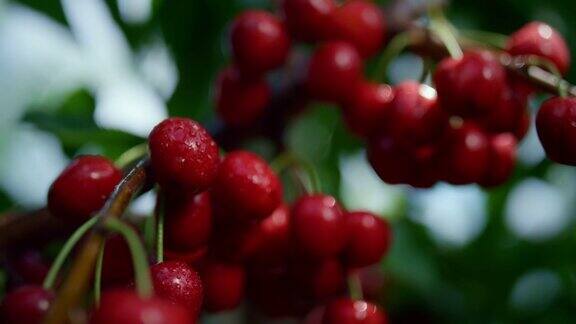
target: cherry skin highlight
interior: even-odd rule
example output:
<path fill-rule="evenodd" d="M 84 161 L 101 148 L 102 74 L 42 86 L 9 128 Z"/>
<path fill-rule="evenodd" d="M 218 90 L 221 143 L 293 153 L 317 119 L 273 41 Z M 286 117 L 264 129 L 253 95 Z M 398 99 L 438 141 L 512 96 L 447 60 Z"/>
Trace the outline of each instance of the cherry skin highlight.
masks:
<path fill-rule="evenodd" d="M 279 19 L 273 15 L 265 11 L 255 10 L 248 10 L 236 17 L 231 28 L 231 43 L 234 60 L 240 70 L 247 75 L 257 75 L 281 66 L 286 60 L 290 47 L 290 39 L 287 31 L 285 27 Z"/>
<path fill-rule="evenodd" d="M 322 324 L 387 324 L 387 318 L 384 312 L 372 303 L 361 300 L 354 300 L 346 298 L 341 298 L 327 304 L 325 310 L 323 317 Z"/>
<path fill-rule="evenodd" d="M 149 135 L 149 146 L 152 170 L 155 178 L 164 189 L 175 191 L 183 191 L 189 193 L 195 193 L 203 191 L 211 185 L 217 171 L 219 160 L 219 153 L 217 144 L 203 127 L 192 119 L 174 117 L 165 120 L 157 125 Z"/>
<path fill-rule="evenodd" d="M 48 197 L 48 210 L 55 216 L 63 220 L 66 224 L 73 225 L 78 225 L 84 222 L 103 207 L 106 200 L 120 181 L 122 177 L 121 171 L 115 167 L 112 161 L 100 156 L 95 156 L 87 155 L 78 157 L 69 164 L 52 184 L 49 190 Z"/>
<path fill-rule="evenodd" d="M 353 89 L 353 93 L 350 99 L 343 108 L 344 115 L 344 119 L 349 129 L 355 134 L 362 137 L 367 137 L 380 130 L 384 126 L 389 114 L 389 105 L 394 96 L 393 88 L 388 85 L 375 83 L 365 81 L 357 83 Z"/>
<path fill-rule="evenodd" d="M 27 285 L 29 286 L 23 286 L 7 294 L 4 298 L 0 307 L 0 322 L 5 323 L 15 323 L 38 324 L 42 324 L 51 304 L 55 298 L 55 294 L 42 288 L 41 286 Z"/>

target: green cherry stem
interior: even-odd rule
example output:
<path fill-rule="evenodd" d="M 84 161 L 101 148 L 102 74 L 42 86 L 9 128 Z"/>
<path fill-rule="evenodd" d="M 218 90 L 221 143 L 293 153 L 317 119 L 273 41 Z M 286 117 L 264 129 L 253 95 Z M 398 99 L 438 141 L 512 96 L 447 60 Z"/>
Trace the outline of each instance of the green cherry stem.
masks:
<path fill-rule="evenodd" d="M 492 47 L 496 49 L 502 50 L 505 48 L 507 40 L 508 40 L 508 36 L 502 34 L 477 30 L 458 30 L 464 38 Z"/>
<path fill-rule="evenodd" d="M 157 193 L 156 205 L 154 211 L 155 216 L 156 220 L 156 257 L 158 263 L 163 262 L 164 258 L 164 199 L 163 194 L 161 190 L 158 190 Z"/>
<path fill-rule="evenodd" d="M 446 48 L 451 57 L 457 59 L 463 56 L 463 52 L 459 44 L 453 28 L 449 21 L 446 18 L 440 6 L 431 6 L 429 9 L 430 29 L 437 35 Z"/>
<path fill-rule="evenodd" d="M 123 153 L 117 158 L 115 162 L 116 166 L 120 168 L 124 168 L 136 161 L 148 153 L 148 143 L 141 143 L 129 149 Z"/>
<path fill-rule="evenodd" d="M 138 237 L 134 229 L 127 225 L 123 222 L 115 218 L 106 219 L 104 226 L 108 229 L 117 232 L 123 236 L 129 246 L 135 271 L 136 286 L 139 296 L 146 298 L 151 297 L 153 293 L 153 289 L 149 267 L 145 250 L 142 243 Z"/>
<path fill-rule="evenodd" d="M 311 193 L 317 193 L 321 192 L 321 182 L 319 176 L 314 167 L 310 162 L 300 159 L 290 152 L 285 152 L 277 158 L 271 163 L 271 168 L 275 170 L 275 172 L 279 174 L 283 172 L 288 168 L 294 166 L 304 171 L 308 179 L 309 185 L 310 187 L 307 191 Z"/>
<path fill-rule="evenodd" d="M 74 247 L 78 242 L 86 233 L 88 230 L 94 226 L 98 220 L 98 217 L 92 217 L 87 221 L 75 230 L 68 240 L 64 244 L 61 249 L 54 261 L 43 283 L 43 288 L 48 290 L 52 290 L 58 275 L 65 261 Z"/>
<path fill-rule="evenodd" d="M 104 252 L 106 242 L 104 242 L 100 248 L 97 259 L 95 269 L 94 286 L 93 291 L 94 289 L 94 298 L 95 304 L 98 308 L 100 302 L 101 292 L 102 272 Z"/>
<path fill-rule="evenodd" d="M 364 299 L 363 298 L 363 294 L 360 279 L 357 273 L 353 273 L 348 276 L 348 283 L 350 298 L 356 300 Z"/>

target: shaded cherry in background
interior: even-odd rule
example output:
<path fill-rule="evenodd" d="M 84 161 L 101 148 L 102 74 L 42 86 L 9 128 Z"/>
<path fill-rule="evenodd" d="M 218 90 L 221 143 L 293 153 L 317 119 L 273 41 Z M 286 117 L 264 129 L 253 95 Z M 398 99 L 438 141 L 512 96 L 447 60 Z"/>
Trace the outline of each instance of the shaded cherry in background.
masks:
<path fill-rule="evenodd" d="M 357 83 L 352 89 L 352 94 L 349 100 L 343 107 L 343 117 L 349 129 L 355 134 L 362 137 L 366 137 L 371 135 L 385 127 L 387 119 L 389 121 L 389 104 L 392 100 L 394 96 L 393 88 L 388 85 L 370 82 L 368 81 L 363 81 Z"/>
<path fill-rule="evenodd" d="M 165 240 L 167 248 L 174 251 L 188 252 L 203 247 L 208 241 L 212 228 L 212 214 L 210 197 L 208 192 L 204 192 L 199 194 L 186 196 L 174 197 L 167 196 L 165 202 Z"/>
<path fill-rule="evenodd" d="M 305 42 L 313 42 L 322 41 L 328 39 L 334 28 L 331 24 L 331 14 L 336 10 L 336 5 L 333 0 L 282 0 L 282 12 L 285 23 L 292 37 Z"/>
<path fill-rule="evenodd" d="M 503 133 L 493 136 L 489 140 L 489 157 L 486 172 L 479 184 L 485 187 L 490 187 L 500 185 L 507 181 L 513 173 L 516 162 L 517 144 L 517 139 L 512 133 Z"/>
<path fill-rule="evenodd" d="M 122 236 L 118 234 L 113 234 L 107 238 L 104 249 L 102 268 L 102 287 L 106 289 L 113 288 L 127 287 L 132 283 L 134 276 L 134 270 L 132 260 L 131 252 L 128 245 Z"/>
<path fill-rule="evenodd" d="M 8 263 L 10 267 L 15 273 L 22 283 L 27 284 L 34 284 L 41 285 L 50 268 L 50 266 L 39 251 L 34 249 L 27 249 L 16 252 L 8 257 Z"/>
<path fill-rule="evenodd" d="M 16 289 L 5 296 L 0 307 L 0 323 L 11 323 L 38 324 L 43 323 L 43 320 L 48 311 L 51 304 L 55 297 L 54 293 L 46 290 L 40 286 L 28 285 Z"/>
<path fill-rule="evenodd" d="M 48 208 L 51 214 L 63 220 L 70 225 L 79 225 L 88 219 L 104 205 L 105 201 L 112 192 L 121 179 L 122 175 L 121 171 L 114 166 L 113 162 L 104 157 L 91 155 L 76 157 L 61 173 L 51 186 L 48 195 Z"/>
<path fill-rule="evenodd" d="M 216 312 L 234 309 L 239 306 L 244 297 L 246 276 L 243 266 L 235 264 L 227 264 L 212 260 L 209 260 L 203 265 L 201 273 L 204 287 L 204 308 L 210 312 Z"/>

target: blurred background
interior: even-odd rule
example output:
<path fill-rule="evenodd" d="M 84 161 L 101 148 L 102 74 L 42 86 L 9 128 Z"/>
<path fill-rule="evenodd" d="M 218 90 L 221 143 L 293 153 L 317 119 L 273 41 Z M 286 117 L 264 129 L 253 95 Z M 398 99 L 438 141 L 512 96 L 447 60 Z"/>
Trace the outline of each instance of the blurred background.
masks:
<path fill-rule="evenodd" d="M 44 206 L 49 184 L 73 156 L 86 153 L 103 154 L 114 160 L 124 151 L 144 141 L 151 127 L 168 115 L 187 116 L 198 120 L 209 127 L 216 125 L 211 97 L 211 86 L 218 71 L 228 63 L 226 37 L 229 21 L 240 11 L 247 8 L 276 9 L 275 0 L 38 0 L 0 1 L 0 212 L 35 209 Z M 373 210 L 394 223 L 395 242 L 391 254 L 382 264 L 384 285 L 381 302 L 398 322 L 416 323 L 439 322 L 463 323 L 576 323 L 576 169 L 547 162 L 533 127 L 520 148 L 520 161 L 513 179 L 507 185 L 487 191 L 475 186 L 453 186 L 441 184 L 427 190 L 417 190 L 402 186 L 389 186 L 381 182 L 366 162 L 363 146 L 346 131 L 336 109 L 321 105 L 313 106 L 289 125 L 285 140 L 291 151 L 314 164 L 320 175 L 324 191 L 338 196 L 347 208 Z M 450 4 L 447 15 L 458 27 L 509 34 L 530 20 L 542 20 L 559 29 L 576 54 L 576 4 L 573 0 L 509 0 L 487 1 L 457 0 Z M 397 58 L 388 70 L 388 80 L 392 83 L 420 77 L 422 63 L 418 57 L 406 54 Z M 148 195 L 139 199 L 132 207 L 136 213 L 149 214 L 154 198 Z M 270 145 L 263 138 L 244 143 L 249 148 L 266 156 Z M 543 98 L 536 98 L 531 104 L 534 110 Z M 0 271 L 0 290 L 6 278 Z M 568 80 L 575 81 L 573 68 Z"/>

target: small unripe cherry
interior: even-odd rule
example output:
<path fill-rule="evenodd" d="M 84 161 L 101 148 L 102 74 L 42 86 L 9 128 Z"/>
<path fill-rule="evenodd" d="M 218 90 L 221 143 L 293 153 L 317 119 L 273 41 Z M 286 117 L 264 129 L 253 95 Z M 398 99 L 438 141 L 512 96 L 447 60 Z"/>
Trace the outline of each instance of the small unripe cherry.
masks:
<path fill-rule="evenodd" d="M 312 98 L 320 100 L 338 103 L 346 103 L 350 95 L 350 88 L 354 86 L 357 82 L 361 80 L 363 65 L 360 55 L 354 46 L 349 43 L 341 41 L 331 41 L 323 44 L 318 47 L 310 59 L 306 80 L 306 86 L 308 91 Z"/>
<path fill-rule="evenodd" d="M 554 97 L 545 101 L 538 112 L 536 120 L 536 127 L 540 141 L 548 157 L 552 160 L 558 163 L 570 165 L 576 165 L 576 98 L 570 97 L 565 98 L 559 97 Z"/>
<path fill-rule="evenodd" d="M 527 24 L 512 34 L 508 39 L 506 46 L 506 51 L 512 55 L 532 55 L 539 56 L 548 60 L 555 64 L 558 70 L 564 75 L 568 72 L 570 65 L 570 51 L 562 35 L 549 25 L 540 21 L 535 21 Z"/>
<path fill-rule="evenodd" d="M 257 75 L 281 66 L 287 58 L 290 47 L 290 40 L 286 28 L 278 18 L 268 12 L 259 10 L 250 10 L 242 13 L 234 19 L 231 29 L 231 43 L 234 60 L 238 67 L 244 74 Z"/>
<path fill-rule="evenodd" d="M 375 4 L 369 1 L 361 0 L 354 0 L 346 2 L 333 13 L 332 18 L 332 25 L 334 25 L 334 35 L 337 39 L 341 39 L 349 42 L 355 46 L 363 57 L 369 57 L 377 53 L 383 45 L 386 32 L 385 20 L 382 10 Z"/>
<path fill-rule="evenodd" d="M 392 240 L 392 231 L 388 222 L 377 216 L 369 212 L 363 211 L 351 212 L 346 215 L 346 221 L 348 232 L 348 239 L 344 253 L 344 259 L 347 266 L 356 268 L 363 267 L 379 262 L 389 250 Z"/>
<path fill-rule="evenodd" d="M 167 248 L 175 251 L 186 252 L 194 250 L 203 246 L 207 243 L 212 229 L 212 212 L 210 198 L 208 191 L 199 194 L 193 195 L 174 197 L 167 196 L 165 203 L 165 240 Z"/>
<path fill-rule="evenodd" d="M 158 324 L 187 324 L 196 323 L 195 319 L 192 318 L 187 309 L 179 305 L 157 297 L 144 298 L 137 295 L 135 292 L 127 290 L 111 290 L 103 293 L 99 307 L 92 312 L 90 319 L 90 324 L 115 324 L 148 323 L 153 319 L 153 323 Z"/>
<path fill-rule="evenodd" d="M 513 173 L 516 162 L 517 140 L 513 134 L 509 133 L 501 133 L 490 138 L 489 143 L 489 158 L 486 173 L 479 183 L 481 185 L 485 187 L 491 187 L 500 185 L 507 181 Z"/>
<path fill-rule="evenodd" d="M 392 87 L 388 85 L 384 84 L 373 83 L 368 81 L 359 82 L 352 88 L 353 93 L 349 100 L 343 108 L 344 115 L 344 119 L 348 127 L 357 135 L 362 137 L 366 137 L 382 129 L 388 116 L 389 104 L 392 100 L 394 96 Z"/>
<path fill-rule="evenodd" d="M 53 292 L 46 290 L 40 286 L 29 285 L 20 287 L 13 291 L 5 295 L 0 306 L 0 323 L 15 323 L 38 324 L 43 323 L 45 317 L 48 311 L 50 306 L 55 298 L 55 294 Z"/>
<path fill-rule="evenodd" d="M 244 296 L 245 284 L 245 273 L 244 269 L 241 265 L 221 263 L 214 261 L 207 261 L 203 266 L 201 274 L 204 286 L 204 308 L 210 312 L 218 312 L 227 310 L 231 310 L 239 306 Z"/>
<path fill-rule="evenodd" d="M 201 309 L 203 297 L 203 287 L 200 275 L 184 262 L 178 261 L 167 261 L 153 265 L 150 269 L 155 295 L 162 298 L 184 307 L 189 310 L 193 318 L 197 318 Z"/>
<path fill-rule="evenodd" d="M 342 298 L 329 302 L 326 306 L 323 317 L 322 324 L 386 324 L 388 321 L 385 313 L 375 305 L 369 302 L 362 300 L 354 300 L 346 298 Z"/>
<path fill-rule="evenodd" d="M 330 18 L 336 7 L 334 0 L 282 0 L 282 11 L 286 25 L 290 33 L 295 38 L 307 42 L 314 42 L 326 40 L 333 31 Z"/>
<path fill-rule="evenodd" d="M 226 155 L 218 170 L 212 191 L 213 204 L 218 208 L 217 215 L 243 222 L 248 222 L 265 218 L 282 203 L 282 187 L 278 177 L 265 160 L 253 153 L 246 151 L 233 151 Z"/>
<path fill-rule="evenodd" d="M 293 235 L 296 244 L 301 251 L 307 255 L 316 258 L 324 258 L 334 256 L 341 252 L 346 242 L 346 233 L 345 218 L 340 206 L 334 197 L 328 195 L 318 194 L 303 196 L 296 201 L 292 209 Z"/>
<path fill-rule="evenodd" d="M 216 82 L 215 91 L 216 111 L 225 124 L 235 127 L 245 127 L 254 124 L 262 115 L 266 107 L 269 103 L 271 95 L 271 91 L 264 78 L 242 78 L 238 70 L 234 67 L 228 67 L 220 73 Z"/>
<path fill-rule="evenodd" d="M 48 195 L 48 210 L 55 216 L 63 220 L 68 224 L 73 225 L 78 225 L 82 223 L 103 207 L 106 200 L 120 181 L 122 177 L 121 171 L 114 166 L 113 162 L 104 157 L 87 155 L 75 158 L 61 173 L 51 185 Z"/>
<path fill-rule="evenodd" d="M 185 118 L 173 117 L 163 121 L 156 126 L 149 135 L 149 145 L 151 161 L 151 165 L 155 178 L 165 190 L 182 191 L 189 193 L 195 193 L 203 191 L 211 185 L 217 171 L 219 160 L 219 150 L 217 145 L 205 129 L 198 122 Z"/>

